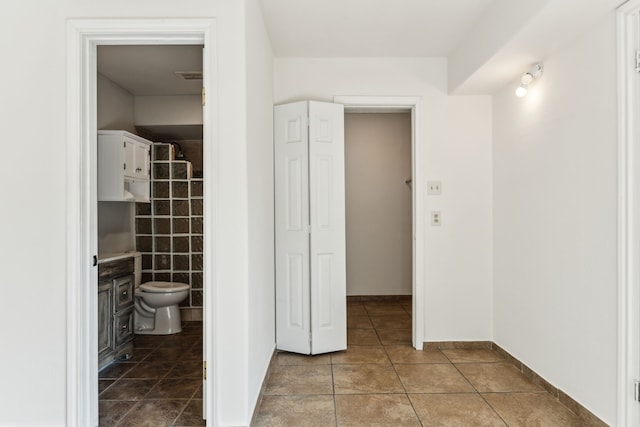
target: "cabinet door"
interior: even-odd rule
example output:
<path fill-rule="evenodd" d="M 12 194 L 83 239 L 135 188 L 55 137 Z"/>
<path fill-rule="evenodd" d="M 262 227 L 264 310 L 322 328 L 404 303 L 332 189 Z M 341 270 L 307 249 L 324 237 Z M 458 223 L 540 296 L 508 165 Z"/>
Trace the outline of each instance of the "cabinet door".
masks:
<path fill-rule="evenodd" d="M 136 164 L 135 160 L 136 150 L 136 142 L 125 137 L 124 144 L 123 142 L 125 155 L 124 156 L 124 174 L 126 177 L 135 178 L 137 177 L 136 172 Z"/>
<path fill-rule="evenodd" d="M 110 354 L 113 348 L 113 325 L 112 321 L 113 305 L 113 289 L 111 281 L 100 283 L 98 290 L 98 357 L 100 362 L 105 356 Z"/>
<path fill-rule="evenodd" d="M 148 145 L 141 143 L 137 143 L 135 149 L 135 168 L 136 176 L 140 179 L 150 179 L 150 149 Z"/>

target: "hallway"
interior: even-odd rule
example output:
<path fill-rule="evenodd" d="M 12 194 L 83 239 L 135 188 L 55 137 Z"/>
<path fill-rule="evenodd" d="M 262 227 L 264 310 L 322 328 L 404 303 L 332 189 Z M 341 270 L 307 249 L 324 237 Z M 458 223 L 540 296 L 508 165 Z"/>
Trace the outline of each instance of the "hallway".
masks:
<path fill-rule="evenodd" d="M 539 386 L 530 381 L 496 351 L 486 348 L 415 351 L 411 346 L 411 301 L 410 297 L 395 301 L 349 301 L 347 305 L 348 347 L 347 351 L 315 356 L 305 356 L 279 352 L 272 366 L 254 426 L 410 426 L 575 426 L 584 425 L 579 418 Z"/>

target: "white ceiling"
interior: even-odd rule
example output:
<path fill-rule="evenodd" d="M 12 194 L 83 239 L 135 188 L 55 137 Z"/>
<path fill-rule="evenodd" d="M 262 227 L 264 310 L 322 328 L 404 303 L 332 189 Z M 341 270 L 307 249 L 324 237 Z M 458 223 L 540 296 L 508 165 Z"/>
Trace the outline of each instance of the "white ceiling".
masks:
<path fill-rule="evenodd" d="M 494 0 L 260 0 L 275 57 L 445 57 L 458 45 L 469 30 Z M 176 95 L 199 94 L 201 90 L 201 81 L 186 82 L 175 77 L 175 71 L 202 71 L 201 46 L 168 45 L 160 46 L 139 45 L 135 46 L 114 46 L 104 45 L 98 47 L 98 72 L 116 83 L 134 95 Z"/>
<path fill-rule="evenodd" d="M 542 61 L 576 38 L 584 30 L 625 1 L 620 0 L 260 0 L 275 57 L 446 57 L 448 61 L 449 93 L 454 94 L 490 94 L 514 80 L 534 63 Z"/>
<path fill-rule="evenodd" d="M 201 94 L 202 80 L 185 81 L 175 75 L 175 71 L 202 71 L 202 46 L 192 45 L 121 45 L 115 46 L 103 45 L 98 47 L 98 58 L 97 62 L 98 72 L 108 78 L 134 95 L 194 95 Z"/>
<path fill-rule="evenodd" d="M 585 29 L 626 0 L 259 0 L 275 57 L 446 57 L 448 61 L 448 85 L 450 94 L 490 94 L 516 80 L 518 75 L 572 41 Z M 195 95 L 200 93 L 202 81 L 184 81 L 175 76 L 176 71 L 202 71 L 202 46 L 172 45 L 146 46 L 98 46 L 98 72 L 135 95 Z M 174 135 L 175 139 L 193 139 L 194 129 L 167 126 L 148 130 L 160 135 Z"/>
<path fill-rule="evenodd" d="M 448 58 L 449 91 L 453 94 L 492 93 L 513 80 L 533 63 L 541 61 L 572 40 L 583 30 L 620 4 L 625 0 L 259 0 L 275 57 L 444 57 Z M 202 81 L 183 81 L 175 76 L 175 71 L 202 71 L 201 46 L 174 46 L 98 46 L 98 71 L 134 95 L 171 95 L 200 94 Z"/>
<path fill-rule="evenodd" d="M 260 0 L 275 56 L 280 57 L 440 57 L 447 56 L 455 48 L 493 0 Z"/>
<path fill-rule="evenodd" d="M 175 71 L 189 72 L 194 71 L 202 71 L 202 46 L 191 45 L 102 45 L 98 47 L 97 71 L 135 96 L 200 95 L 202 88 L 202 80 L 193 80 L 187 81 L 177 77 Z M 154 136 L 155 140 L 193 140 L 202 139 L 202 125 L 176 125 L 169 123 L 162 126 L 137 126 L 138 131 L 143 131 L 149 137 Z"/>

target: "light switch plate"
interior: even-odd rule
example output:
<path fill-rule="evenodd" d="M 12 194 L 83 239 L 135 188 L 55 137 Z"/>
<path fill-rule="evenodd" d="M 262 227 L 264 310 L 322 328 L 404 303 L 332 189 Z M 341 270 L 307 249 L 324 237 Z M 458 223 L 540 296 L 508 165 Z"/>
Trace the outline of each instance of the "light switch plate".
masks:
<path fill-rule="evenodd" d="M 441 195 L 442 193 L 442 185 L 441 181 L 428 181 L 427 184 L 427 194 L 430 195 Z"/>

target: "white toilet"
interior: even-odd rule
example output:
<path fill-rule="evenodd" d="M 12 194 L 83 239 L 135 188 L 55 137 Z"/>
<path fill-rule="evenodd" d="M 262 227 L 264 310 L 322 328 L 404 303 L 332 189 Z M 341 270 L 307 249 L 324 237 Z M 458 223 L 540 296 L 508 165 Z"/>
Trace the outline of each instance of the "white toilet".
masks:
<path fill-rule="evenodd" d="M 141 274 L 137 273 L 141 270 L 141 258 L 135 257 L 135 282 L 134 303 L 135 307 L 134 322 L 134 334 L 159 335 L 167 335 L 181 332 L 181 323 L 180 312 L 178 304 L 189 296 L 190 285 L 177 282 L 171 282 L 153 281 L 140 284 Z"/>

